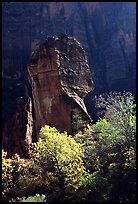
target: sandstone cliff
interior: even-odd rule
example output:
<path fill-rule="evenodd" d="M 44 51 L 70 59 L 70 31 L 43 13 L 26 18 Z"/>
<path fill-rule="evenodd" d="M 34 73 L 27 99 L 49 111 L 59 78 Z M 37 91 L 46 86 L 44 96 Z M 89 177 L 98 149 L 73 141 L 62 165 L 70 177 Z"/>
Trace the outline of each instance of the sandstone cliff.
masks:
<path fill-rule="evenodd" d="M 35 116 L 34 120 L 37 133 L 39 132 L 40 128 L 46 124 L 56 127 L 60 132 L 66 131 L 69 133 L 73 133 L 73 113 L 75 109 L 79 111 L 82 116 L 82 120 L 84 120 L 84 124 L 87 125 L 91 122 L 91 119 L 87 112 L 84 102 L 84 98 L 88 92 L 93 91 L 93 82 L 91 78 L 91 74 L 84 51 L 80 45 L 78 41 L 71 37 L 69 37 L 65 34 L 61 34 L 56 38 L 49 38 L 43 43 L 40 46 L 37 50 L 33 52 L 29 66 L 28 64 L 28 69 L 32 90 L 33 99 L 35 112 Z"/>
<path fill-rule="evenodd" d="M 7 150 L 7 156 L 10 157 L 17 153 L 22 157 L 28 157 L 28 153 L 30 149 L 32 142 L 32 134 L 33 126 L 32 107 L 32 103 L 30 98 L 21 97 L 18 103 L 18 106 L 16 112 L 12 118 L 6 123 L 3 133 L 3 147 L 6 152 Z"/>
<path fill-rule="evenodd" d="M 3 70 L 3 122 L 12 117 L 12 116 L 16 110 L 18 98 L 23 95 L 29 95 L 26 88 L 27 78 L 27 70 L 26 68 L 30 57 L 30 53 L 37 48 L 41 40 L 44 41 L 49 36 L 57 35 L 62 32 L 74 37 L 81 43 L 87 55 L 94 81 L 95 87 L 93 94 L 97 94 L 101 92 L 113 90 L 121 91 L 122 90 L 129 90 L 135 93 L 135 73 L 136 67 L 135 63 L 136 53 L 135 47 L 136 41 L 136 6 L 135 2 L 16 2 L 3 2 L 2 9 L 2 30 Z M 93 112 L 91 102 L 92 94 L 90 97 L 86 97 L 86 101 L 89 106 L 89 110 L 92 115 Z"/>

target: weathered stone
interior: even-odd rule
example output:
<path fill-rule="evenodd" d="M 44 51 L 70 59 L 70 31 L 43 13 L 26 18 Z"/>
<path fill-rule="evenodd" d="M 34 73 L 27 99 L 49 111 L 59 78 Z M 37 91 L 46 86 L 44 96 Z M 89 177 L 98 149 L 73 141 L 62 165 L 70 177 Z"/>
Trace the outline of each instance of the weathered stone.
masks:
<path fill-rule="evenodd" d="M 91 118 L 88 114 L 83 100 L 87 93 L 93 90 L 93 84 L 90 71 L 84 51 L 80 45 L 75 39 L 68 36 L 64 34 L 60 34 L 58 38 L 48 38 L 40 47 L 37 51 L 32 54 L 31 62 L 28 66 L 28 70 L 31 82 L 33 99 L 35 112 L 35 116 L 34 120 L 37 133 L 39 132 L 40 128 L 46 124 L 56 127 L 60 131 L 66 131 L 72 134 L 72 111 L 76 108 L 80 110 L 84 121 L 87 126 L 91 122 Z"/>
<path fill-rule="evenodd" d="M 18 105 L 17 110 L 14 116 L 8 122 L 5 126 L 3 134 L 3 147 L 6 152 L 7 150 L 8 155 L 6 156 L 10 157 L 16 153 L 17 153 L 22 157 L 27 157 L 29 152 L 32 141 L 32 129 L 33 125 L 32 110 L 32 103 L 30 98 L 25 98 L 21 97 L 19 102 Z"/>
<path fill-rule="evenodd" d="M 16 111 L 18 100 L 20 96 L 32 96 L 28 92 L 26 85 L 28 83 L 27 76 L 27 66 L 30 56 L 31 51 L 34 52 L 34 58 L 33 60 L 34 66 L 37 61 L 35 49 L 38 49 L 38 44 L 48 36 L 57 35 L 62 32 L 70 35 L 76 38 L 81 44 L 86 52 L 95 86 L 94 91 L 85 96 L 87 108 L 93 119 L 97 118 L 94 109 L 94 104 L 92 104 L 92 97 L 102 92 L 115 91 L 130 91 L 135 94 L 136 80 L 136 2 L 53 2 L 3 2 L 2 7 L 2 67 L 3 84 L 2 88 L 3 100 L 2 114 L 3 120 L 3 126 L 7 127 L 6 123 L 13 115 Z M 67 83 L 66 77 L 65 77 L 63 85 L 65 91 L 66 89 L 65 82 Z M 75 90 L 76 96 L 81 96 L 78 94 L 81 94 L 79 90 Z M 51 45 L 55 46 L 51 37 Z M 62 119 L 64 116 L 67 121 L 67 116 L 63 114 Z M 64 70 L 65 73 L 61 74 L 61 75 L 65 76 L 66 70 Z M 67 97 L 66 101 L 70 101 Z M 71 91 L 75 89 L 72 87 Z M 12 144 L 12 137 L 11 140 L 11 146 Z M 68 88 L 68 94 L 70 89 Z M 70 80 L 72 82 L 71 77 Z"/>
<path fill-rule="evenodd" d="M 18 97 L 24 95 L 24 88 L 22 91 L 20 86 L 16 84 L 22 82 L 25 86 L 25 81 L 27 70 L 26 70 L 31 51 L 37 48 L 38 44 L 48 36 L 57 35 L 62 32 L 74 37 L 81 43 L 86 52 L 89 63 L 95 84 L 95 88 L 91 95 L 86 97 L 87 106 L 92 117 L 94 113 L 91 100 L 94 94 L 98 94 L 102 92 L 115 91 L 132 91 L 135 95 L 136 79 L 136 2 L 58 2 L 3 2 L 2 7 L 2 48 L 3 56 L 2 60 L 3 64 L 3 101 L 4 105 L 3 112 L 3 121 L 8 120 L 12 116 L 16 109 L 16 101 L 18 101 Z"/>

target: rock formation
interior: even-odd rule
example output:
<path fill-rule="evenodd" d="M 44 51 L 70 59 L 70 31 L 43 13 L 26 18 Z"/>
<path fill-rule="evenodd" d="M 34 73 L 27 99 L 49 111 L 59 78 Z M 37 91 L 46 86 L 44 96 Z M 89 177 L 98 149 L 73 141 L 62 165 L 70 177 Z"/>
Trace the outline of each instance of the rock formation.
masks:
<path fill-rule="evenodd" d="M 37 48 L 39 43 L 49 36 L 56 36 L 60 33 L 65 33 L 76 38 L 80 42 L 86 53 L 93 77 L 95 88 L 90 97 L 86 97 L 86 101 L 89 106 L 89 112 L 93 118 L 93 112 L 91 101 L 92 95 L 107 91 L 121 91 L 126 90 L 135 93 L 136 77 L 135 70 L 136 72 L 136 45 L 136 2 L 3 2 L 2 7 L 2 42 L 3 60 L 2 58 L 3 66 L 3 120 L 4 122 L 11 118 L 16 110 L 18 98 L 23 95 L 26 95 L 26 90 L 25 86 L 27 81 L 27 66 L 30 56 L 31 51 Z"/>
<path fill-rule="evenodd" d="M 3 134 L 3 146 L 4 150 L 8 152 L 7 156 L 10 157 L 16 153 L 17 153 L 22 157 L 28 157 L 28 152 L 29 152 L 32 141 L 33 120 L 32 113 L 32 103 L 30 98 L 21 97 L 19 101 L 17 109 L 15 114 L 14 115 L 8 122 L 5 126 Z"/>
<path fill-rule="evenodd" d="M 79 111 L 81 115 L 85 125 L 87 125 L 91 122 L 91 118 L 88 114 L 83 100 L 87 93 L 93 90 L 93 83 L 91 78 L 91 74 L 84 51 L 80 45 L 80 43 L 73 38 L 69 37 L 65 34 L 61 34 L 56 38 L 49 38 L 43 43 L 40 46 L 37 50 L 33 52 L 29 66 L 28 64 L 28 69 L 32 90 L 33 100 L 34 104 L 35 114 L 34 120 L 37 133 L 39 132 L 40 128 L 46 124 L 56 127 L 60 132 L 66 131 L 69 133 L 73 133 L 73 113 L 75 109 Z"/>
<path fill-rule="evenodd" d="M 84 50 L 82 48 L 79 42 L 73 38 L 65 34 L 61 34 L 56 38 L 52 37 L 47 39 L 44 43 L 40 44 L 39 48 L 33 52 L 31 58 L 30 63 L 28 66 L 28 75 L 31 86 L 34 109 L 35 112 L 33 117 L 32 108 L 32 103 L 30 97 L 20 97 L 17 108 L 16 112 L 10 120 L 6 124 L 4 128 L 3 135 L 3 149 L 8 152 L 8 158 L 17 153 L 22 157 L 27 157 L 31 146 L 32 141 L 33 127 L 33 122 L 34 120 L 35 128 L 38 135 L 40 128 L 46 124 L 56 127 L 60 132 L 66 131 L 69 133 L 75 133 L 75 131 L 79 130 L 80 126 L 75 127 L 75 122 L 78 118 L 77 114 L 79 114 L 79 118 L 84 122 L 81 124 L 81 128 L 87 127 L 88 129 L 91 122 L 91 119 L 86 109 L 84 102 L 84 97 L 94 88 L 90 70 L 87 61 Z"/>
<path fill-rule="evenodd" d="M 102 92 L 115 91 L 130 91 L 135 94 L 136 80 L 136 2 L 3 2 L 2 7 L 2 89 L 2 97 L 3 109 L 2 120 L 4 129 L 3 140 L 6 140 L 8 134 L 13 135 L 15 135 L 9 131 L 8 133 L 8 128 L 10 126 L 9 130 L 14 127 L 7 124 L 7 121 L 11 121 L 16 126 L 14 119 L 18 104 L 18 101 L 21 96 L 28 96 L 32 98 L 30 84 L 29 86 L 27 75 L 27 67 L 30 57 L 30 53 L 37 49 L 42 42 L 49 36 L 56 36 L 60 33 L 66 33 L 70 36 L 75 37 L 81 44 L 85 51 L 90 67 L 95 87 L 94 91 L 89 93 L 85 98 L 87 109 L 92 118 L 94 119 L 94 106 L 91 99 L 95 94 L 97 95 Z M 68 95 L 70 89 L 65 86 L 68 82 L 61 69 L 60 74 L 62 86 L 62 91 L 64 88 L 64 93 L 68 90 Z M 73 91 L 81 98 L 80 90 Z M 70 98 L 66 93 L 67 101 L 70 101 L 71 97 Z M 60 57 L 62 54 L 58 48 L 56 48 L 60 53 Z M 34 65 L 36 55 L 34 52 Z M 75 96 L 72 103 L 75 103 Z M 71 91 L 75 89 L 72 86 Z"/>

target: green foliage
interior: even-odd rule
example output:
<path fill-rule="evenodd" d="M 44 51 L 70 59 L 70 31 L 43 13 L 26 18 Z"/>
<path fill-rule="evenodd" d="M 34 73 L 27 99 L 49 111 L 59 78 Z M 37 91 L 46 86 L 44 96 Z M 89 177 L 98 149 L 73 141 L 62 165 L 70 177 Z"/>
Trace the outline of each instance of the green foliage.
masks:
<path fill-rule="evenodd" d="M 80 132 L 75 135 L 74 138 L 78 143 L 82 144 L 82 146 L 84 150 L 84 162 L 86 170 L 91 170 L 92 174 L 95 170 L 96 172 L 99 168 L 99 157 L 96 152 L 96 145 L 98 145 L 94 139 L 92 131 L 87 130 L 86 132 Z"/>
<path fill-rule="evenodd" d="M 6 159 L 7 153 L 2 150 L 2 195 L 4 198 L 6 194 L 13 185 L 12 180 L 12 172 L 13 168 L 12 166 L 11 159 L 7 159 L 7 157 Z"/>
<path fill-rule="evenodd" d="M 81 111 L 76 108 L 74 108 L 72 112 L 72 133 L 75 134 L 83 129 L 84 126 L 85 128 L 85 123 L 82 117 L 82 115 Z"/>
<path fill-rule="evenodd" d="M 43 195 L 36 194 L 35 196 L 30 196 L 26 198 L 27 197 L 23 197 L 21 198 L 17 197 L 16 199 L 12 199 L 12 200 L 8 202 L 46 202 L 46 198 L 45 195 L 41 194 Z"/>
<path fill-rule="evenodd" d="M 135 191 L 136 183 L 135 179 L 136 169 L 136 146 L 135 142 L 136 128 L 135 104 L 132 95 L 127 93 L 122 96 L 119 94 L 118 98 L 117 95 L 118 94 L 107 96 L 107 98 L 100 97 L 97 101 L 98 107 L 104 107 L 104 117 L 99 119 L 96 123 L 92 126 L 93 132 L 89 132 L 85 133 L 80 132 L 74 137 L 77 142 L 82 143 L 84 150 L 84 163 L 88 173 L 88 179 L 84 179 L 85 188 L 87 188 L 88 195 L 86 196 L 88 201 L 93 201 L 100 202 L 109 201 L 126 202 L 135 201 L 136 192 Z M 94 174 L 96 174 L 95 180 L 92 179 Z M 95 134 L 98 139 L 95 140 Z M 102 184 L 105 186 L 102 188 Z M 129 130 L 128 132 L 127 127 Z"/>
<path fill-rule="evenodd" d="M 66 132 L 62 133 L 58 132 L 56 128 L 52 128 L 47 125 L 41 128 L 38 142 L 32 144 L 32 147 L 30 153 L 30 159 L 21 159 L 19 155 L 15 154 L 12 158 L 7 158 L 7 153 L 2 150 L 2 193 L 3 201 L 18 202 L 54 202 L 55 200 L 58 202 L 66 202 L 64 201 L 76 202 L 135 202 L 136 198 L 136 131 L 136 119 L 135 110 L 136 106 L 132 94 L 128 93 L 110 93 L 109 95 L 96 98 L 96 105 L 105 115 L 92 125 L 92 131 L 86 130 L 84 132 L 83 124 L 80 117 L 76 117 L 81 121 L 77 127 L 77 119 L 74 124 L 74 132 L 83 129 L 83 132 L 79 131 L 76 135 L 72 136 L 67 134 Z"/>
<path fill-rule="evenodd" d="M 24 196 L 24 194 L 28 195 L 31 188 L 31 192 L 33 192 L 34 187 L 36 184 L 35 185 L 36 176 L 38 173 L 39 172 L 37 167 L 35 167 L 34 162 L 30 159 L 31 160 L 25 159 L 21 159 L 19 155 L 17 154 L 16 154 L 11 158 L 6 158 L 7 153 L 3 151 L 2 150 L 3 155 L 2 162 L 2 191 L 3 201 L 7 201 L 11 199 L 11 198 L 15 198 L 19 196 Z M 36 174 L 33 173 L 36 171 Z"/>
<path fill-rule="evenodd" d="M 125 169 L 132 169 L 136 170 L 136 161 L 135 163 L 136 159 L 136 152 L 134 148 L 135 147 L 130 146 L 132 147 L 128 147 L 130 148 L 124 152 L 125 160 L 125 161 L 124 165 Z"/>
<path fill-rule="evenodd" d="M 103 94 L 98 97 L 96 97 L 96 104 L 97 108 L 100 108 L 100 110 L 102 109 L 101 113 L 105 112 L 104 113 L 104 118 L 106 118 L 108 122 L 110 122 L 115 128 L 119 130 L 121 134 L 125 136 L 129 143 L 135 143 L 136 129 L 136 104 L 134 103 L 134 99 L 133 95 L 129 92 L 119 93 L 114 93 L 110 92 L 109 95 L 107 95 Z"/>
<path fill-rule="evenodd" d="M 50 201 L 57 199 L 61 200 L 65 198 L 66 194 L 75 192 L 81 185 L 81 179 L 85 170 L 83 162 L 83 156 L 84 158 L 83 150 L 80 144 L 75 141 L 71 136 L 68 136 L 66 132 L 60 133 L 55 129 L 48 126 L 44 126 L 40 131 L 40 136 L 38 142 L 32 144 L 32 148 L 30 154 L 31 159 L 21 159 L 17 154 L 10 159 L 5 158 L 7 153 L 3 152 L 3 200 L 5 201 L 20 197 L 26 196 L 26 197 L 35 195 L 37 193 L 42 193 L 47 194 L 47 199 Z M 52 190 L 54 186 L 54 191 Z"/>
<path fill-rule="evenodd" d="M 105 108 L 105 111 L 104 118 L 99 120 L 93 127 L 94 131 L 98 132 L 98 136 L 102 142 L 102 146 L 106 145 L 107 146 L 101 148 L 106 152 L 107 160 L 108 158 L 112 161 L 113 165 L 109 164 L 112 166 L 120 166 L 120 168 L 124 168 L 127 160 L 128 162 L 128 156 L 126 161 L 126 155 L 130 154 L 133 155 L 129 161 L 132 165 L 134 170 L 135 168 L 135 164 L 136 160 L 134 156 L 136 151 L 136 138 L 135 140 L 136 134 L 136 105 L 134 102 L 134 98 L 131 93 L 127 92 L 122 93 L 124 94 L 118 93 L 111 93 L 105 97 L 101 96 L 100 97 L 96 99 L 97 105 L 99 107 Z M 104 155 L 103 152 L 102 155 Z M 130 162 L 133 161 L 133 163 Z"/>
<path fill-rule="evenodd" d="M 57 128 L 52 128 L 48 126 L 45 126 L 41 128 L 40 133 L 40 137 L 38 142 L 32 145 L 31 158 L 34 158 L 36 164 L 40 166 L 42 173 L 47 172 L 51 173 L 54 178 L 59 180 L 60 182 L 63 186 L 62 187 L 69 190 L 69 189 L 76 190 L 80 185 L 81 177 L 83 173 L 84 169 L 83 160 L 82 161 L 83 155 L 83 151 L 80 144 L 76 143 L 74 139 L 70 136 L 68 136 L 66 132 L 62 133 L 60 133 L 55 129 Z"/>

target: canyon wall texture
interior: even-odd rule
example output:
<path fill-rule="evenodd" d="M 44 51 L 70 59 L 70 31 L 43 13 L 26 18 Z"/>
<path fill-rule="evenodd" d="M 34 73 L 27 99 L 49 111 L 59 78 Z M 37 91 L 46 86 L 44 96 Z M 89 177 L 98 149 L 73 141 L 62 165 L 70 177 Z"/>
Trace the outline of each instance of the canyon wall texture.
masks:
<path fill-rule="evenodd" d="M 10 120 L 6 123 L 3 133 L 3 140 L 2 142 L 4 150 L 7 151 L 7 156 L 10 157 L 17 153 L 22 157 L 28 157 L 28 155 L 32 142 L 33 123 L 32 108 L 32 103 L 31 98 L 24 97 L 20 97 L 20 99 L 19 99 L 16 112 Z"/>
<path fill-rule="evenodd" d="M 136 2 L 3 2 L 2 7 L 2 52 L 3 56 L 2 60 L 3 64 L 2 70 L 3 78 L 3 123 L 12 117 L 16 110 L 19 97 L 22 96 L 31 96 L 31 93 L 27 77 L 27 66 L 30 57 L 30 53 L 34 51 L 42 41 L 43 41 L 49 36 L 56 36 L 60 33 L 65 33 L 77 39 L 82 45 L 86 53 L 95 85 L 95 90 L 86 97 L 86 103 L 90 113 L 92 116 L 93 112 L 91 101 L 92 96 L 99 93 L 112 90 L 120 91 L 125 90 L 131 91 L 135 94 L 135 73 L 136 67 L 135 63 L 136 53 L 135 47 L 136 37 Z"/>
<path fill-rule="evenodd" d="M 80 45 L 80 43 L 73 38 L 65 34 L 61 34 L 55 38 L 53 37 L 46 40 L 40 46 L 37 50 L 33 52 L 30 63 L 28 67 L 29 76 L 32 89 L 33 100 L 35 113 L 34 120 L 37 133 L 39 133 L 40 128 L 47 124 L 53 127 L 56 127 L 60 132 L 66 131 L 71 134 L 74 133 L 73 126 L 74 111 L 80 111 L 80 115 L 82 115 L 82 120 L 84 121 L 85 127 L 89 125 L 91 121 L 91 119 L 87 112 L 84 102 L 84 98 L 88 92 L 93 91 L 93 82 L 91 78 L 91 74 L 84 51 Z"/>
<path fill-rule="evenodd" d="M 67 131 L 69 134 L 73 134 L 85 128 L 90 129 L 90 124 L 92 120 L 88 113 L 84 103 L 84 98 L 88 93 L 94 89 L 94 87 L 90 71 L 85 53 L 79 42 L 75 39 L 63 33 L 56 37 L 50 37 L 46 40 L 33 52 L 28 65 L 28 79 L 31 89 L 32 100 L 30 97 L 20 97 L 15 114 L 5 124 L 3 134 L 3 149 L 8 152 L 8 158 L 17 153 L 22 157 L 28 157 L 29 150 L 30 150 L 33 138 L 33 128 L 36 132 L 36 136 L 38 136 L 40 129 L 45 125 L 49 125 L 57 128 L 61 132 Z M 32 101 L 33 99 L 33 104 L 34 108 L 32 108 Z"/>

